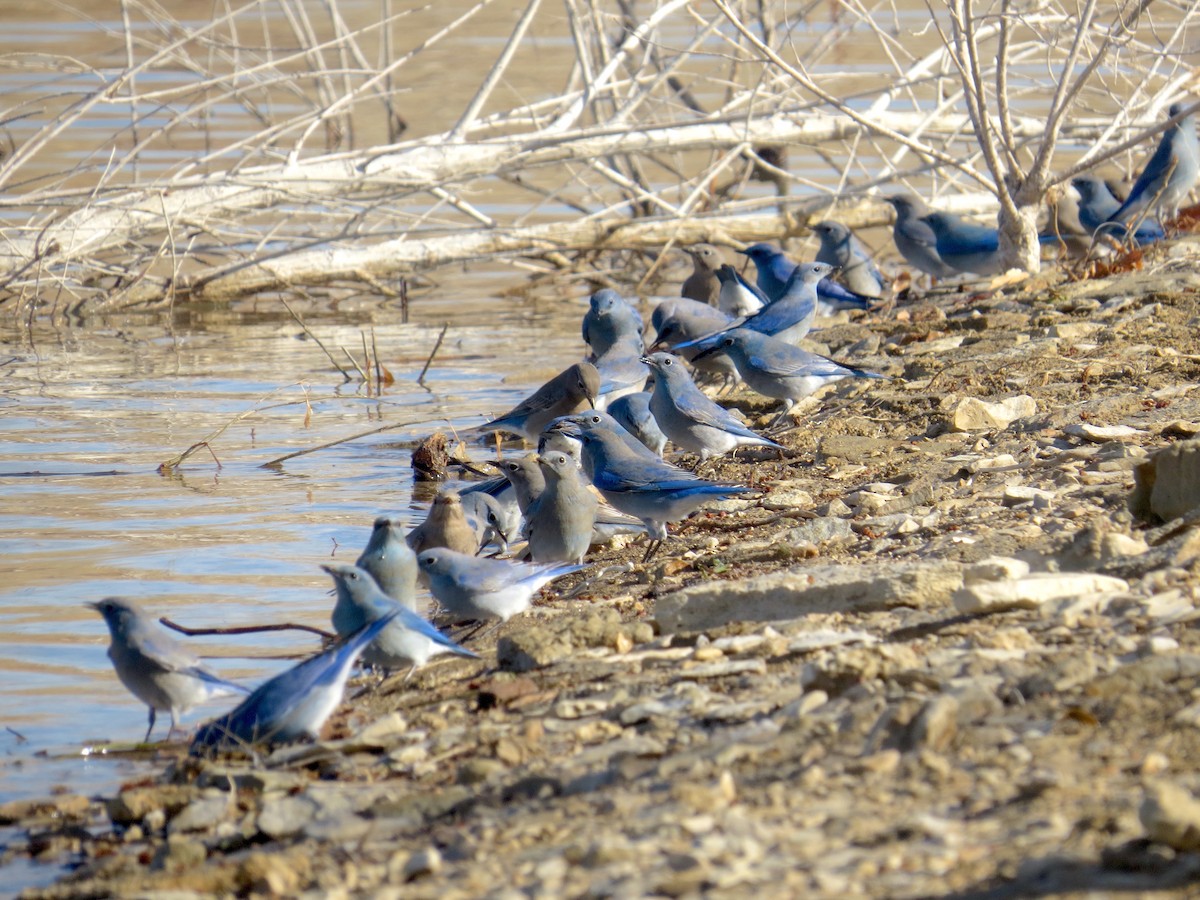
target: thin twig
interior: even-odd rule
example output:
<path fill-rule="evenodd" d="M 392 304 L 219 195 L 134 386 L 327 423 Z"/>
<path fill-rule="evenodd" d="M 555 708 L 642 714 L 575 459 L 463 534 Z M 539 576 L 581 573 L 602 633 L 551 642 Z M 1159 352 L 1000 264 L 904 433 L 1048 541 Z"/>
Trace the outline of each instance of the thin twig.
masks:
<path fill-rule="evenodd" d="M 295 623 L 281 623 L 262 625 L 217 627 L 209 628 L 191 628 L 183 626 L 166 617 L 161 617 L 159 621 L 165 626 L 188 636 L 229 635 L 235 635 L 292 630 L 299 630 L 318 635 L 327 640 L 336 640 L 336 635 L 316 627 Z"/>
<path fill-rule="evenodd" d="M 440 347 L 449 327 L 447 322 L 443 327 L 428 358 L 425 363 L 417 379 L 417 384 L 423 385 L 425 377 L 433 360 L 437 353 Z"/>
<path fill-rule="evenodd" d="M 411 420 L 405 422 L 395 423 L 383 426 L 343 438 L 328 442 L 312 447 L 293 452 L 261 464 L 259 468 L 277 468 L 286 461 L 358 439 L 387 431 L 419 424 L 425 420 Z"/>
<path fill-rule="evenodd" d="M 308 327 L 301 318 L 291 307 L 284 298 L 280 297 L 281 302 L 293 318 L 300 326 L 303 330 L 318 346 L 323 351 L 330 361 L 339 371 L 347 382 L 353 380 L 346 370 L 341 367 L 330 352 L 320 340 Z"/>

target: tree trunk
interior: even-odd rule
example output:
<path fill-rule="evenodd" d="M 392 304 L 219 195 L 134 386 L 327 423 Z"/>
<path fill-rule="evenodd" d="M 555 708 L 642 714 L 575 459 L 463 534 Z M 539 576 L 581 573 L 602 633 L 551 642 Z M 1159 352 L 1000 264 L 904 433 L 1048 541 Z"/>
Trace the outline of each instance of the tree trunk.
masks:
<path fill-rule="evenodd" d="M 1018 268 L 1030 273 L 1037 273 L 1040 269 L 1041 252 L 1038 238 L 1037 219 L 1040 208 L 1040 202 L 1015 206 L 1015 216 L 1006 209 L 1006 204 L 1001 204 L 998 219 L 1000 254 L 1006 268 Z"/>

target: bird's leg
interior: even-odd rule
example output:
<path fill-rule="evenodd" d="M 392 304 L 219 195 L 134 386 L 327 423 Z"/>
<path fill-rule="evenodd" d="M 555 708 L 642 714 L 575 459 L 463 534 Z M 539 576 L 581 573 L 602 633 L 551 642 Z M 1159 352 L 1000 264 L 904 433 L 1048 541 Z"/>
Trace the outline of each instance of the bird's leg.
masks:
<path fill-rule="evenodd" d="M 148 725 L 148 729 L 142 743 L 148 743 L 156 720 L 156 712 L 153 706 L 149 706 Z"/>
<path fill-rule="evenodd" d="M 651 560 L 663 543 L 663 539 L 651 539 L 641 562 L 642 566 L 646 564 Z"/>

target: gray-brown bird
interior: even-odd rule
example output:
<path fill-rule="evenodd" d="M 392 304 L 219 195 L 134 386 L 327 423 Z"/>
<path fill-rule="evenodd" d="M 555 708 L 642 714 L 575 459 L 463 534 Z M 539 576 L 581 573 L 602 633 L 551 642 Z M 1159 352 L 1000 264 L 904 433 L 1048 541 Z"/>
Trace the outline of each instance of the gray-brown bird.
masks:
<path fill-rule="evenodd" d="M 684 280 L 680 296 L 713 306 L 717 305 L 721 285 L 715 273 L 726 261 L 718 247 L 705 243 L 699 243 L 683 249 L 693 262 L 693 272 Z"/>
<path fill-rule="evenodd" d="M 595 366 L 586 361 L 571 366 L 544 384 L 535 392 L 507 413 L 481 426 L 482 431 L 500 430 L 519 435 L 535 445 L 543 429 L 555 418 L 594 408 L 601 383 L 600 375 Z"/>
<path fill-rule="evenodd" d="M 468 520 L 459 493 L 453 490 L 447 490 L 436 496 L 425 520 L 409 532 L 406 541 L 417 555 L 427 548 L 446 547 L 461 553 L 474 555 L 479 547 L 477 531 Z"/>

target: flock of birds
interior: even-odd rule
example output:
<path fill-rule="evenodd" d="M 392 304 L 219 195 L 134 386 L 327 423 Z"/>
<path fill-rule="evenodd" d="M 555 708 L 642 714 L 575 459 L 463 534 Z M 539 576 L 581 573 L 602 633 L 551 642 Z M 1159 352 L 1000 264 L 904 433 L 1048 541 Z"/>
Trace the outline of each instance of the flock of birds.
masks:
<path fill-rule="evenodd" d="M 581 570 L 588 550 L 621 534 L 645 533 L 647 562 L 667 537 L 667 528 L 709 503 L 751 491 L 746 485 L 704 479 L 697 471 L 708 460 L 749 446 L 782 453 L 773 438 L 750 428 L 698 386 L 697 379 L 726 387 L 739 380 L 759 394 L 782 402 L 777 424 L 796 402 L 837 379 L 883 377 L 798 347 L 822 310 L 871 307 L 889 287 L 865 247 L 845 225 L 827 220 L 813 227 L 821 245 L 815 262 L 795 264 L 777 247 L 758 243 L 740 252 L 754 262 L 757 278 L 752 284 L 709 243 L 687 248 L 694 267 L 677 297 L 660 301 L 653 312 L 654 341 L 645 347 L 643 319 L 634 303 L 610 288 L 592 293 L 581 329 L 589 356 L 555 376 L 515 408 L 481 427 L 517 435 L 538 446 L 538 452 L 500 460 L 500 477 L 438 493 L 424 521 L 406 534 L 399 519 L 381 516 L 355 565 L 324 565 L 337 593 L 332 618 L 338 641 L 252 690 L 214 674 L 149 614 L 130 601 L 112 597 L 91 605 L 104 617 L 112 638 L 108 654 L 122 683 L 149 708 L 148 741 L 160 710 L 170 714 L 172 735 L 182 714 L 202 700 L 233 694 L 247 695 L 236 708 L 198 728 L 190 751 L 200 754 L 315 737 L 342 699 L 346 680 L 358 662 L 385 671 L 415 669 L 442 653 L 475 658 L 476 654 L 438 629 L 421 613 L 418 580 L 455 621 L 499 624 L 528 609 L 536 592 L 554 579 Z M 1097 177 L 1077 177 L 1080 222 L 1090 233 L 1143 242 L 1163 237 L 1162 222 L 1175 213 L 1198 179 L 1200 157 L 1193 115 L 1170 124 L 1126 198 L 1119 201 Z M 908 264 L 933 278 L 1000 272 L 998 233 L 944 212 L 929 212 L 915 195 L 888 197 L 897 214 L 892 236 Z M 663 459 L 666 443 L 697 457 L 691 471 Z M 501 557 L 519 537 L 526 541 L 522 560 Z"/>

